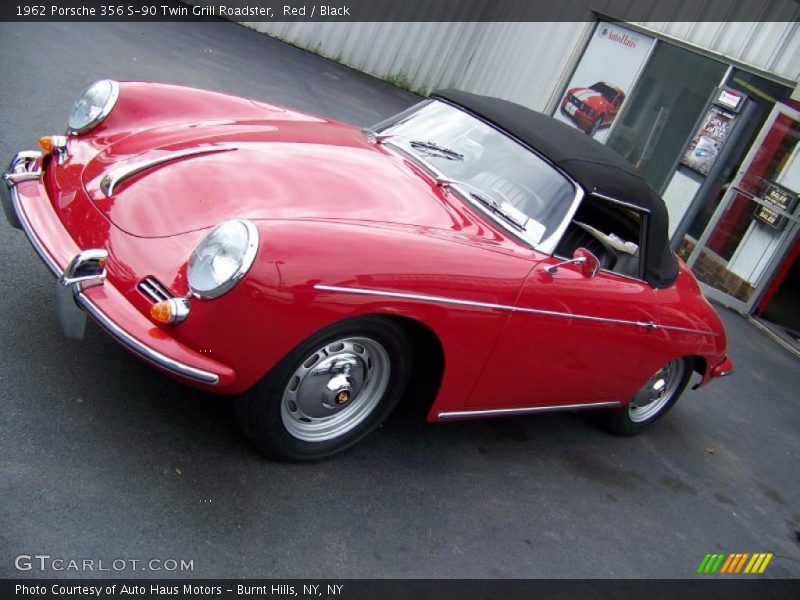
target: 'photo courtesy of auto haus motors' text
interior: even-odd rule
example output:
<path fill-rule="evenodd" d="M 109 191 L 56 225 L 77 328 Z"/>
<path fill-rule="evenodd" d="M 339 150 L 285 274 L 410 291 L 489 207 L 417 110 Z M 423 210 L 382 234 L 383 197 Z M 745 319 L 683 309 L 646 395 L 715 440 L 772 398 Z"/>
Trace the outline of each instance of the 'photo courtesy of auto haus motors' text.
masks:
<path fill-rule="evenodd" d="M 800 598 L 800 405 L 800 5 L 794 0 L 565 1 L 561 3 L 362 0 L 328 3 L 188 0 L 15 2 L 0 7 L 2 154 L 0 433 L 0 598 L 418 598 L 563 597 Z"/>

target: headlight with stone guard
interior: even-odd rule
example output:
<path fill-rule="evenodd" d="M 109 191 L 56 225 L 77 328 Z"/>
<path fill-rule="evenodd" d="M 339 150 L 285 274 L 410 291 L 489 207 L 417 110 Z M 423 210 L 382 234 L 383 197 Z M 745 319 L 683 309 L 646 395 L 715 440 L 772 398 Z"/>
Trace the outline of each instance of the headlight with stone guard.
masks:
<path fill-rule="evenodd" d="M 255 257 L 259 241 L 257 228 L 251 222 L 243 220 L 231 220 L 219 224 L 202 239 L 192 254 L 187 267 L 187 280 L 192 293 L 199 298 L 216 298 L 233 288 L 249 270 Z"/>
<path fill-rule="evenodd" d="M 76 100 L 68 116 L 67 122 L 69 133 L 76 135 L 89 131 L 101 122 L 112 110 L 119 95 L 119 84 L 115 81 L 106 79 L 95 82 Z"/>

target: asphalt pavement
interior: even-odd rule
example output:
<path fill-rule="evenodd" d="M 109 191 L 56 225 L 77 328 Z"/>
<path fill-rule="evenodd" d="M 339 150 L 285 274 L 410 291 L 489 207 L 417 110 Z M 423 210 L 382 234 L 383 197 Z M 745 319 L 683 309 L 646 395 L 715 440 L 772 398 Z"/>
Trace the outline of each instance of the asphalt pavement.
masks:
<path fill-rule="evenodd" d="M 431 425 L 403 411 L 356 447 L 331 461 L 303 466 L 264 460 L 247 445 L 237 428 L 229 400 L 189 389 L 148 368 L 92 326 L 83 342 L 70 342 L 59 335 L 52 299 L 53 280 L 22 234 L 2 221 L 0 233 L 0 577 L 109 575 L 96 572 L 18 571 L 13 560 L 20 555 L 44 554 L 69 560 L 193 560 L 193 572 L 121 572 L 126 576 L 261 577 L 626 577 L 690 578 L 707 552 L 775 552 L 764 577 L 800 576 L 800 394 L 800 361 L 740 316 L 722 310 L 736 371 L 733 376 L 686 395 L 665 420 L 643 436 L 627 439 L 607 435 L 587 415 L 567 414 Z M 6 162 L 16 150 L 33 148 L 39 135 L 63 132 L 70 103 L 92 81 L 104 77 L 172 82 L 242 95 L 363 125 L 379 121 L 418 100 L 407 92 L 232 23 L 4 24 L 0 24 L 0 132 L 0 158 Z"/>

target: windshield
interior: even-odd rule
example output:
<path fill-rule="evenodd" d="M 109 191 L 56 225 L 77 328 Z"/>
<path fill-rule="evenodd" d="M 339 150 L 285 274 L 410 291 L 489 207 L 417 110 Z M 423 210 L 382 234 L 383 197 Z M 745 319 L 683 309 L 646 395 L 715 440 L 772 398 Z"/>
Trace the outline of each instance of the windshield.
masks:
<path fill-rule="evenodd" d="M 569 180 L 542 158 L 500 131 L 467 113 L 441 101 L 427 100 L 370 129 L 379 141 L 395 145 L 429 165 L 451 185 L 486 214 L 527 241 L 543 250 L 551 252 L 576 206 L 577 190 Z"/>

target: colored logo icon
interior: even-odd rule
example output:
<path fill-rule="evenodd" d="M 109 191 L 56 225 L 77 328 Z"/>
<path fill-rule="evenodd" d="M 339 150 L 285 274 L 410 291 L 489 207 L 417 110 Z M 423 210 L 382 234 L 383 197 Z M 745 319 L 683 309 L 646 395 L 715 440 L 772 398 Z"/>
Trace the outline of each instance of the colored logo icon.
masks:
<path fill-rule="evenodd" d="M 698 574 L 760 574 L 764 572 L 773 556 L 773 553 L 707 553 L 696 570 Z"/>

